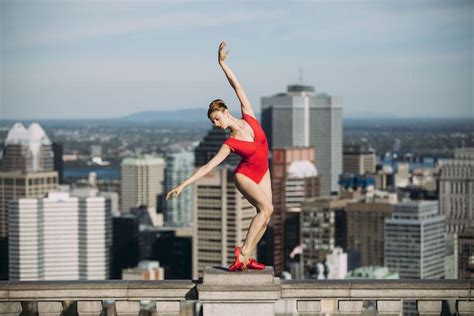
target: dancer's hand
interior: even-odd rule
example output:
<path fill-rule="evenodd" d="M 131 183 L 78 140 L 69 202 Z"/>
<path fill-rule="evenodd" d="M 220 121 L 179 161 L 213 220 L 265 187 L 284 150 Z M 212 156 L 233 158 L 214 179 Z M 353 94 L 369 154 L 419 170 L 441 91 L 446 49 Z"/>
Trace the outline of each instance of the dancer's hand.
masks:
<path fill-rule="evenodd" d="M 226 51 L 223 50 L 226 48 L 226 43 L 224 41 L 220 43 L 218 51 L 218 62 L 220 63 L 224 62 L 224 61 L 227 56 L 229 52 L 228 50 Z"/>
<path fill-rule="evenodd" d="M 185 188 L 180 185 L 178 185 L 178 186 L 174 188 L 171 191 L 170 190 L 166 196 L 166 200 L 167 200 L 171 197 L 173 193 L 176 193 L 175 197 L 174 195 L 174 200 L 176 200 L 177 199 L 181 192 L 181 191 Z"/>

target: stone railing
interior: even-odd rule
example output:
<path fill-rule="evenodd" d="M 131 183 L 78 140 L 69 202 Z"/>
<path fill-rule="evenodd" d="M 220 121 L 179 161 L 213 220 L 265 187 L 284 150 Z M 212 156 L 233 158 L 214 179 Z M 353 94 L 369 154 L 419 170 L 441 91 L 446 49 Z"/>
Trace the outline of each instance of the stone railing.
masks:
<path fill-rule="evenodd" d="M 254 316 L 279 315 L 370 315 L 365 307 L 369 301 L 374 305 L 373 315 L 402 315 L 402 305 L 405 300 L 415 301 L 415 305 L 420 315 L 441 315 L 443 301 L 449 301 L 457 315 L 474 315 L 474 280 L 281 280 L 275 277 L 271 267 L 261 271 L 229 272 L 224 268 L 210 267 L 205 270 L 202 280 L 136 281 L 6 281 L 0 282 L 0 316 L 6 315 L 19 316 L 26 302 L 35 302 L 35 307 L 39 316 L 66 315 L 64 311 L 73 301 L 74 307 L 73 315 L 88 316 L 104 314 L 121 316 L 138 315 L 145 301 L 152 302 L 154 307 L 152 313 L 156 315 L 250 315 Z M 106 301 L 113 304 L 113 308 L 104 313 Z"/>

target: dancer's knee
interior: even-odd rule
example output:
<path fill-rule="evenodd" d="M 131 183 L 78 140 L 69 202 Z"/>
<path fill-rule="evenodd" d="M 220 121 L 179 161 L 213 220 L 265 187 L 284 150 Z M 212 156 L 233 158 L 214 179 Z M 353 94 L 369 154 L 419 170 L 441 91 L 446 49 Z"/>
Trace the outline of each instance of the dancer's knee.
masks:
<path fill-rule="evenodd" d="M 261 211 L 265 217 L 265 222 L 268 226 L 268 224 L 273 213 L 274 209 L 272 204 L 268 204 L 263 207 Z"/>

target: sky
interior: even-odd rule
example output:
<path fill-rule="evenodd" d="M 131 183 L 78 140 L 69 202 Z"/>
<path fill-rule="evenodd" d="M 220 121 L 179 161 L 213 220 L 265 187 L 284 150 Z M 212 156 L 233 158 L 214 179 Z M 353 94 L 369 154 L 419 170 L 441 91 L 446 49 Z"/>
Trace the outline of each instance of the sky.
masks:
<path fill-rule="evenodd" d="M 217 49 L 220 41 L 225 40 L 229 49 L 227 63 L 236 74 L 255 110 L 259 113 L 261 97 L 286 91 L 287 84 L 302 83 L 314 86 L 317 92 L 341 97 L 344 116 L 425 117 L 474 117 L 473 79 L 474 65 L 474 1 L 404 1 L 139 1 L 114 1 L 110 0 L 82 1 L 0 0 L 0 81 L 0 119 L 77 119 L 116 118 L 143 111 L 202 108 L 204 121 L 211 100 L 222 97 L 235 113 L 240 104 L 217 62 Z"/>

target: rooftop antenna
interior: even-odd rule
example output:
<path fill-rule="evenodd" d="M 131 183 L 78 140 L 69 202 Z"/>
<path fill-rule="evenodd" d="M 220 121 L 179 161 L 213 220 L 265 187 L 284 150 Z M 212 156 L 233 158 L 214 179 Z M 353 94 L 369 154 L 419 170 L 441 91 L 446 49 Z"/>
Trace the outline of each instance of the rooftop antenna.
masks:
<path fill-rule="evenodd" d="M 299 70 L 299 80 L 301 84 L 303 81 L 303 71 L 301 67 Z"/>

